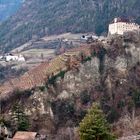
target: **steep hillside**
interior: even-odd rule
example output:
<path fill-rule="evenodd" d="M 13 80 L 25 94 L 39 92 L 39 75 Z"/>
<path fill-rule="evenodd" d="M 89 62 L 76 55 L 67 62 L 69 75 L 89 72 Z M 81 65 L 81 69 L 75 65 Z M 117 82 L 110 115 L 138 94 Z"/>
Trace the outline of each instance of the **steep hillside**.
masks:
<path fill-rule="evenodd" d="M 4 89 L 7 86 L 8 91 L 14 87 L 16 91 L 7 93 L 7 100 L 1 100 L 1 105 L 3 120 L 6 125 L 11 127 L 13 131 L 16 130 L 16 125 L 12 123 L 11 112 L 13 107 L 18 104 L 26 114 L 30 121 L 30 130 L 39 132 L 47 135 L 50 140 L 79 140 L 77 136 L 78 135 L 77 130 L 79 123 L 86 113 L 88 108 L 95 102 L 99 102 L 105 114 L 108 121 L 112 125 L 112 130 L 117 137 L 122 136 L 127 136 L 139 133 L 140 125 L 140 79 L 140 49 L 139 51 L 140 43 L 140 34 L 134 33 L 129 33 L 122 37 L 118 36 L 108 38 L 106 44 L 99 42 L 94 43 L 85 47 L 84 48 L 82 53 L 76 53 L 72 58 L 67 60 L 68 52 L 58 57 L 48 64 L 42 64 L 33 70 L 30 71 L 20 78 L 15 80 L 18 82 L 15 85 L 14 80 L 10 80 L 4 84 L 6 85 L 0 87 L 1 93 L 1 97 L 6 93 Z M 29 89 L 24 91 L 17 90 L 17 85 L 21 85 L 21 89 Z M 34 88 L 26 88 L 33 83 L 34 81 Z M 69 62 L 75 65 L 77 61 L 81 62 L 76 67 Z M 68 67 L 67 71 L 63 71 L 66 65 Z M 75 49 L 81 50 L 82 47 Z M 41 80 L 45 81 L 43 85 Z M 72 53 L 70 50 L 70 57 Z M 59 73 L 55 72 L 59 70 Z"/>
<path fill-rule="evenodd" d="M 1 0 L 0 3 L 0 22 L 5 20 L 10 16 L 14 14 L 19 8 L 21 5 L 23 1 L 24 0 Z"/>
<path fill-rule="evenodd" d="M 140 15 L 139 17 L 140 9 L 140 1 L 138 0 L 81 0 L 30 0 L 26 0 L 19 12 L 14 16 L 5 22 L 0 26 L 0 44 L 1 50 L 6 51 L 10 50 L 19 46 L 24 43 L 33 38 L 38 38 L 45 35 L 56 34 L 64 32 L 95 32 L 99 34 L 107 31 L 107 27 L 109 22 L 116 16 L 126 16 L 131 18 L 135 20 L 140 24 Z"/>

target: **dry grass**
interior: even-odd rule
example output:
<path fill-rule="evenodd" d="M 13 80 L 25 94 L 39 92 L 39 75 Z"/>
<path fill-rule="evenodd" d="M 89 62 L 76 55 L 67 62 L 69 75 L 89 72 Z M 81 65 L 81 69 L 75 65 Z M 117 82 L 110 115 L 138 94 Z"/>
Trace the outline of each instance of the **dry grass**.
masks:
<path fill-rule="evenodd" d="M 44 58 L 51 57 L 55 55 L 55 50 L 53 49 L 32 49 L 25 51 L 24 51 L 20 53 L 26 57 L 35 58 L 41 58 L 43 54 L 43 56 Z"/>

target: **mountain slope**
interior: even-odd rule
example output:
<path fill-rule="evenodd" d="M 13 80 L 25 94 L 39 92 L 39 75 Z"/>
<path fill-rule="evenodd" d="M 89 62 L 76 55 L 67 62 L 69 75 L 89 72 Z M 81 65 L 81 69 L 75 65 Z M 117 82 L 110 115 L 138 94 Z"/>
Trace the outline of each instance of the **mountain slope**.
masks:
<path fill-rule="evenodd" d="M 13 117 L 9 113 L 15 105 L 15 103 L 22 107 L 22 110 L 25 111 L 27 117 L 29 118 L 30 130 L 40 133 L 47 134 L 49 140 L 80 140 L 77 138 L 73 138 L 79 133 L 77 131 L 79 124 L 85 115 L 87 110 L 93 103 L 98 102 L 106 115 L 107 119 L 112 125 L 113 133 L 115 130 L 115 135 L 119 137 L 122 136 L 128 136 L 138 134 L 140 129 L 140 65 L 139 61 L 140 61 L 138 49 L 140 46 L 140 33 L 132 33 L 122 36 L 117 36 L 107 39 L 108 44 L 103 44 L 100 42 L 94 42 L 93 44 L 85 45 L 81 47 L 69 50 L 69 54 L 68 52 L 59 56 L 48 63 L 49 62 L 44 63 L 20 77 L 15 79 L 12 79 L 6 82 L 0 88 L 1 94 L 0 98 L 1 102 L 1 115 L 5 124 L 11 127 L 10 130 L 15 130 L 17 125 L 8 125 L 13 123 Z M 66 65 L 68 71 L 63 71 Z M 14 88 L 15 89 L 13 93 L 10 90 Z M 86 53 L 88 49 L 90 53 Z M 70 57 L 72 61 L 68 61 Z M 34 89 L 30 86 L 34 85 Z M 79 63 L 76 67 L 77 61 Z"/>
<path fill-rule="evenodd" d="M 68 1 L 70 0 L 58 0 L 60 1 L 54 0 L 26 0 L 21 9 L 17 14 L 5 22 L 0 26 L 0 42 L 1 50 L 5 51 L 9 51 L 13 48 L 17 47 L 26 42 L 34 37 L 38 38 L 45 35 L 56 34 L 64 32 L 95 32 L 99 34 L 107 31 L 107 27 L 109 22 L 116 16 L 126 16 L 131 18 L 135 20 L 140 23 L 140 14 L 139 16 L 140 11 L 139 7 L 140 7 L 140 0 L 113 0 L 115 1 L 109 0 L 74 0 Z"/>
<path fill-rule="evenodd" d="M 0 21 L 3 21 L 9 17 L 16 12 L 21 5 L 23 0 L 0 0 Z"/>

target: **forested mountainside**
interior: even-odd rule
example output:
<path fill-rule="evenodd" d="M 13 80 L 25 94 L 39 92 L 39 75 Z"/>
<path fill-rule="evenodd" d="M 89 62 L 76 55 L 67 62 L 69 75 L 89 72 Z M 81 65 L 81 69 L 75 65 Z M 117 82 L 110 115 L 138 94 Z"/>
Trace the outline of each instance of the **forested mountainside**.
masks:
<path fill-rule="evenodd" d="M 18 10 L 21 5 L 23 1 L 24 0 L 0 0 L 0 22 L 5 20 L 12 15 Z"/>
<path fill-rule="evenodd" d="M 79 123 L 83 118 L 92 104 L 97 102 L 100 103 L 101 107 L 105 114 L 107 119 L 111 126 L 112 130 L 116 137 L 133 135 L 139 134 L 140 126 L 140 57 L 139 53 L 140 41 L 140 33 L 130 33 L 123 36 L 117 36 L 108 38 L 106 44 L 99 41 L 79 48 L 78 50 L 83 52 L 76 56 L 74 55 L 72 59 L 67 58 L 68 52 L 58 57 L 60 59 L 55 59 L 47 65 L 46 63 L 42 64 L 22 77 L 22 79 L 10 80 L 0 87 L 1 91 L 1 108 L 2 113 L 1 115 L 2 121 L 14 133 L 17 129 L 18 123 L 13 122 L 12 118 L 14 113 L 14 108 L 19 108 L 25 113 L 30 125 L 28 126 L 27 130 L 38 132 L 47 135 L 49 140 L 79 140 L 78 135 L 78 131 Z M 27 89 L 26 87 L 31 85 L 33 83 L 35 87 L 30 90 L 22 91 L 22 89 Z M 43 85 L 40 85 L 41 77 L 46 77 Z M 10 91 L 12 86 L 15 88 L 14 92 L 7 92 L 4 90 L 4 85 L 6 90 Z M 21 88 L 21 90 L 16 88 L 15 81 Z M 90 51 L 90 57 L 89 53 L 85 53 L 88 47 Z M 64 71 L 63 67 L 67 66 L 67 71 Z M 55 73 L 57 69 L 59 72 Z M 76 65 L 78 60 L 79 64 Z M 51 76 L 48 75 L 49 72 Z"/>
<path fill-rule="evenodd" d="M 14 16 L 3 23 L 0 27 L 0 46 L 3 51 L 7 51 L 19 46 L 22 44 L 35 37 L 38 38 L 42 36 L 53 34 L 58 34 L 64 32 L 95 32 L 98 34 L 100 34 L 107 31 L 108 24 L 114 17 L 119 16 L 125 16 L 137 21 L 140 24 L 140 1 L 138 0 L 81 0 L 26 0 L 23 5 L 19 12 Z"/>

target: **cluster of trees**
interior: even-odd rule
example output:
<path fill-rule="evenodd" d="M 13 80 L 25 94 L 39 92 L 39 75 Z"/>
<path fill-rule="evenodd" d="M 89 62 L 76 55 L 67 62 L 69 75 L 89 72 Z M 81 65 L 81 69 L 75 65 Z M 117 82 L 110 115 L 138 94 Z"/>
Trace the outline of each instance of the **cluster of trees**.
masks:
<path fill-rule="evenodd" d="M 0 140 L 4 140 L 8 137 L 12 137 L 15 133 L 17 131 L 28 131 L 30 126 L 29 120 L 28 116 L 24 113 L 24 111 L 23 107 L 19 104 L 16 103 L 13 107 L 11 111 L 11 115 L 7 115 L 6 119 L 5 117 L 1 115 L 0 118 Z"/>
<path fill-rule="evenodd" d="M 61 77 L 59 78 L 63 79 L 66 72 L 67 71 L 63 71 L 61 70 L 57 75 L 53 75 L 53 73 L 51 77 L 48 77 L 48 82 L 47 80 L 46 86 L 51 85 L 55 86 L 55 85 L 57 78 Z"/>
<path fill-rule="evenodd" d="M 14 77 L 19 76 L 27 71 L 26 67 L 25 69 L 23 68 L 17 70 L 12 68 L 12 65 L 10 65 L 4 66 L 0 65 L 0 83 L 1 83 L 9 79 L 10 77 Z"/>

